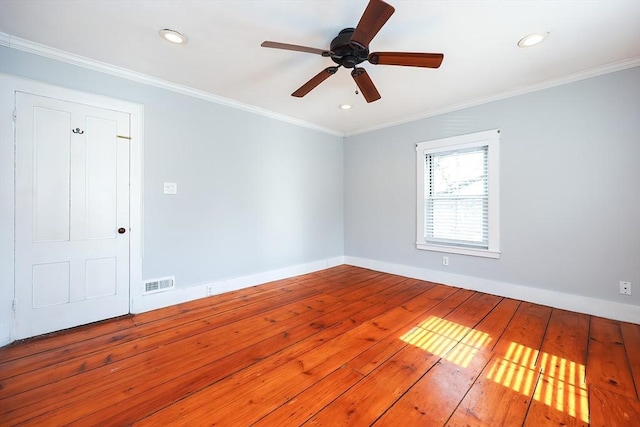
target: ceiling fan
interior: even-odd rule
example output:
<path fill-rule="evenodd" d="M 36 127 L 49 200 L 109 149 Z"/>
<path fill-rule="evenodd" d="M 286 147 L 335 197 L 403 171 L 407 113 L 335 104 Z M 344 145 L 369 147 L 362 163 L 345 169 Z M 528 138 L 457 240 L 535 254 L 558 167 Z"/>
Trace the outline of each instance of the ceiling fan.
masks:
<path fill-rule="evenodd" d="M 329 57 L 338 65 L 327 67 L 291 94 L 295 97 L 303 97 L 325 80 L 336 73 L 339 67 L 352 68 L 351 75 L 368 103 L 378 100 L 381 96 L 364 68 L 357 66 L 366 60 L 372 65 L 390 65 L 438 68 L 442 63 L 444 55 L 439 53 L 387 52 L 369 52 L 369 43 L 389 19 L 395 10 L 392 6 L 381 0 L 370 0 L 359 22 L 355 28 L 345 28 L 331 41 L 329 50 L 271 41 L 265 41 L 260 45 L 264 47 L 318 54 L 324 57 Z"/>

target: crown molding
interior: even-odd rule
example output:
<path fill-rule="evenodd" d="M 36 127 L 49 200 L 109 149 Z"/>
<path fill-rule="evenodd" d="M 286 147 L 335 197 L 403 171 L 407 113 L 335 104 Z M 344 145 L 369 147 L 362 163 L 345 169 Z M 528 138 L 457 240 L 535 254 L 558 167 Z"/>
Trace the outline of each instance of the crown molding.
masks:
<path fill-rule="evenodd" d="M 452 112 L 496 101 L 543 90 L 619 71 L 640 66 L 640 58 L 631 58 L 628 59 L 585 70 L 535 84 L 522 87 L 514 90 L 510 90 L 441 108 L 431 110 L 399 120 L 392 122 L 388 122 L 377 126 L 346 133 L 344 136 L 347 137 L 370 132 L 419 120 Z"/>
<path fill-rule="evenodd" d="M 233 108 L 285 122 L 336 136 L 343 137 L 344 133 L 305 121 L 223 97 L 203 91 L 150 76 L 124 68 L 91 59 L 17 37 L 0 31 L 0 45 L 77 66 L 167 90 Z"/>
<path fill-rule="evenodd" d="M 392 122 L 387 122 L 373 127 L 365 128 L 346 133 L 264 109 L 182 85 L 177 84 L 136 72 L 127 69 L 80 56 L 4 33 L 0 31 L 0 45 L 45 57 L 81 67 L 164 89 L 196 98 L 263 116 L 332 135 L 342 137 L 354 136 L 419 120 L 476 106 L 567 84 L 590 78 L 640 66 L 640 58 L 632 58 L 581 71 L 539 83 L 444 107 L 430 110 Z"/>

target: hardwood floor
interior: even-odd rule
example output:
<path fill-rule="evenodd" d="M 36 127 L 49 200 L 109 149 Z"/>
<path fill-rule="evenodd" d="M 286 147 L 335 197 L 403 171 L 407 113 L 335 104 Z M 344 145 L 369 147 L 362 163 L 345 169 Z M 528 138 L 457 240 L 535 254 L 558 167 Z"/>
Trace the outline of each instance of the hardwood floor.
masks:
<path fill-rule="evenodd" d="M 290 425 L 359 426 L 537 426 L 555 425 L 640 426 L 640 325 L 618 322 L 494 296 L 348 266 L 331 269 L 132 316 L 110 320 L 20 342 L 0 349 L 0 425 L 101 425 L 185 425 L 276 426 Z"/>

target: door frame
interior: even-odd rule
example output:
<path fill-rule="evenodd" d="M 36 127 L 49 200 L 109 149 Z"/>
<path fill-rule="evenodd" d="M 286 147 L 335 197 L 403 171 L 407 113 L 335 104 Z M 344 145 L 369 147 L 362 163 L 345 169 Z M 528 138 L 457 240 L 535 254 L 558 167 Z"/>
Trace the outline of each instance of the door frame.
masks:
<path fill-rule="evenodd" d="M 129 307 L 130 313 L 132 299 L 141 294 L 142 278 L 143 235 L 143 180 L 143 106 L 131 102 L 83 92 L 0 73 L 0 150 L 0 347 L 15 340 L 15 314 L 14 310 L 15 288 L 15 137 L 14 124 L 15 92 L 23 92 L 45 97 L 57 98 L 66 101 L 130 113 L 130 168 L 129 172 L 130 190 Z"/>

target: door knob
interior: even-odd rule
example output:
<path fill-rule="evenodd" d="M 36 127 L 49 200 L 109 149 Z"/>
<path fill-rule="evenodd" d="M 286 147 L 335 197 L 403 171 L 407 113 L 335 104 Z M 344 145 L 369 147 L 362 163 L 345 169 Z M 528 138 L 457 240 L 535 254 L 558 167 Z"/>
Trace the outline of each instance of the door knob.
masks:
<path fill-rule="evenodd" d="M 120 234 L 124 234 L 126 231 L 126 229 L 122 227 L 118 229 L 118 233 Z"/>

